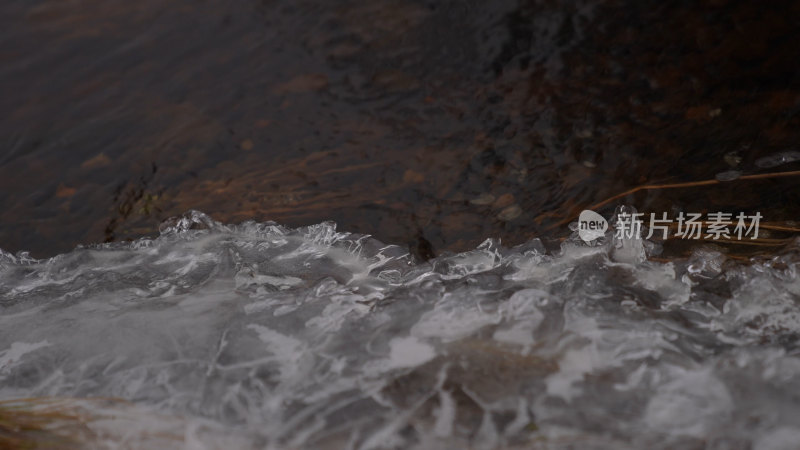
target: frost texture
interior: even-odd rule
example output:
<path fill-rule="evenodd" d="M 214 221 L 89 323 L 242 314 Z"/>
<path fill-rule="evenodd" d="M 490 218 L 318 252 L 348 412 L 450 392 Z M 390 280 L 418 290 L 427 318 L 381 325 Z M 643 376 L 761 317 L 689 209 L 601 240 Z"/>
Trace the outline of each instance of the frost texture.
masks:
<path fill-rule="evenodd" d="M 718 252 L 700 251 L 683 264 L 644 261 L 641 240 L 590 246 L 569 239 L 558 254 L 545 254 L 538 240 L 509 250 L 490 240 L 472 251 L 417 264 L 404 249 L 363 236 L 339 232 L 331 222 L 293 230 L 272 223 L 223 225 L 195 211 L 164 226 L 158 239 L 83 248 L 45 261 L 0 253 L 0 400 L 29 397 L 118 398 L 131 402 L 117 415 L 87 402 L 84 407 L 104 417 L 122 417 L 124 441 L 104 429 L 107 446 L 135 446 L 159 433 L 173 433 L 191 448 L 531 448 L 790 448 L 800 435 L 800 357 L 797 344 L 800 328 L 798 261 L 793 253 L 750 265 L 734 265 Z"/>

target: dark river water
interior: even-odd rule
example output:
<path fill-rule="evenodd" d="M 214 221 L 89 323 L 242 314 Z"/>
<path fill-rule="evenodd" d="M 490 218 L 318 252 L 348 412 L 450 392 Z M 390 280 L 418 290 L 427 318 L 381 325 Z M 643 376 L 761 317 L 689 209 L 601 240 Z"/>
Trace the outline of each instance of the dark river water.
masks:
<path fill-rule="evenodd" d="M 434 1 L 4 0 L 0 10 L 0 447 L 23 448 L 32 441 L 62 448 L 146 449 L 447 448 L 791 450 L 800 439 L 800 49 L 800 1 Z M 758 239 L 665 239 L 614 235 L 623 225 L 619 218 L 588 244 L 576 219 L 587 208 L 609 219 L 614 211 L 662 215 L 729 213 L 762 217 Z"/>
<path fill-rule="evenodd" d="M 747 173 L 768 172 L 753 164 L 760 158 L 800 148 L 800 66 L 798 54 L 800 3 L 740 1 L 370 1 L 25 1 L 7 0 L 0 7 L 0 224 L 0 248 L 47 256 L 72 249 L 76 244 L 128 239 L 155 233 L 161 220 L 196 208 L 227 224 L 255 218 L 296 226 L 334 220 L 343 228 L 409 247 L 424 259 L 447 250 L 468 250 L 490 236 L 515 244 L 537 236 L 564 235 L 563 225 L 582 208 L 640 184 L 705 180 L 732 169 Z M 641 193 L 628 199 L 643 211 L 759 210 L 769 222 L 796 219 L 798 199 L 797 178 L 726 184 L 722 187 Z"/>

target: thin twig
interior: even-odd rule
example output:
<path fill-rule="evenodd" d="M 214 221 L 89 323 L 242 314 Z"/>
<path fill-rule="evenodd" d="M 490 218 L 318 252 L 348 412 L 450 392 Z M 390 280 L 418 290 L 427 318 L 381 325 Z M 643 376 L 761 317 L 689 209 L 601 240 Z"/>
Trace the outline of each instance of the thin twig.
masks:
<path fill-rule="evenodd" d="M 664 184 L 642 185 L 628 190 L 604 200 L 585 209 L 596 210 L 616 200 L 640 191 L 649 190 L 674 189 L 691 187 L 715 185 L 726 183 L 732 183 L 737 181 L 741 181 L 787 177 L 800 176 L 800 171 L 788 171 L 786 172 L 779 172 L 741 176 L 735 180 L 725 181 L 720 181 L 716 179 L 691 182 Z M 572 215 L 545 229 L 548 231 L 569 222 L 573 219 L 574 215 Z M 796 231 L 795 229 L 784 231 Z"/>
<path fill-rule="evenodd" d="M 611 197 L 601 202 L 591 206 L 589 209 L 595 210 L 615 200 L 643 190 L 649 190 L 668 189 L 714 185 L 739 181 L 796 176 L 800 176 L 800 171 L 790 171 L 788 172 L 777 172 L 773 173 L 749 175 L 741 176 L 734 180 L 724 181 L 720 181 L 716 179 L 691 182 L 667 184 L 645 185 L 637 187 Z"/>

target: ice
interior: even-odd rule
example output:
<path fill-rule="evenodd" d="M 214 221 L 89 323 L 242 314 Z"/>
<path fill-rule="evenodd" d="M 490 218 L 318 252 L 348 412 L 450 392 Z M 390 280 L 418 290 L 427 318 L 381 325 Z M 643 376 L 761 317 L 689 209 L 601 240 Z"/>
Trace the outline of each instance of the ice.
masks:
<path fill-rule="evenodd" d="M 14 365 L 15 365 L 27 354 L 35 351 L 41 348 L 51 345 L 46 340 L 36 343 L 14 342 L 8 349 L 0 351 L 0 382 L 3 378 L 3 374 L 11 371 Z"/>
<path fill-rule="evenodd" d="M 618 219 L 621 214 L 628 214 L 630 218 L 630 222 L 634 222 L 634 218 L 637 212 L 635 208 L 626 206 L 622 206 L 617 208 L 613 215 L 614 218 L 613 222 L 616 228 L 621 228 L 624 232 L 618 232 L 614 234 L 612 242 L 611 255 L 614 261 L 635 265 L 645 260 L 645 248 L 643 243 L 641 227 L 629 225 L 627 229 L 620 227 Z"/>
<path fill-rule="evenodd" d="M 770 168 L 797 161 L 800 161 L 800 152 L 796 151 L 785 151 L 757 159 L 755 165 L 760 168 Z"/>
<path fill-rule="evenodd" d="M 780 427 L 769 432 L 760 437 L 755 443 L 753 448 L 756 450 L 791 450 L 796 448 L 799 441 L 800 443 L 800 429 L 789 427 Z"/>
<path fill-rule="evenodd" d="M 718 427 L 728 422 L 733 411 L 733 400 L 724 382 L 712 375 L 709 368 L 695 371 L 682 372 L 659 387 L 647 404 L 644 419 L 646 426 L 657 432 L 663 432 L 673 435 L 703 438 L 711 434 L 713 427 Z"/>
<path fill-rule="evenodd" d="M 731 170 L 727 171 L 718 173 L 715 177 L 718 181 L 732 181 L 737 179 L 741 177 L 742 172 L 737 170 Z"/>
<path fill-rule="evenodd" d="M 647 259 L 648 242 L 639 236 L 617 240 L 610 233 L 590 245 L 572 237 L 557 251 L 547 252 L 537 239 L 512 249 L 490 239 L 471 251 L 417 262 L 403 248 L 335 229 L 333 222 L 293 229 L 270 223 L 220 224 L 202 213 L 193 212 L 164 224 L 158 238 L 84 247 L 44 261 L 0 252 L 0 400 L 40 399 L 54 408 L 78 409 L 92 433 L 80 437 L 107 448 L 570 448 L 791 448 L 800 432 L 800 410 L 795 397 L 800 388 L 800 257 L 791 248 L 771 258 L 736 263 L 717 249 L 699 246 L 689 259 L 663 263 Z"/>

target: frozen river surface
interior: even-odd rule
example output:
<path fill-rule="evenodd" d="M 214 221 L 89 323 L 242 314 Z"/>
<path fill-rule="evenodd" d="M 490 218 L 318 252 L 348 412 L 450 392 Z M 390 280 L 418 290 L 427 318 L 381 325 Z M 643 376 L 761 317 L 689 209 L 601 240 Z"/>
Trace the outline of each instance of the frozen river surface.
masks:
<path fill-rule="evenodd" d="M 589 246 L 573 237 L 549 253 L 537 239 L 511 249 L 489 240 L 470 252 L 440 256 L 427 262 L 416 262 L 403 248 L 337 230 L 331 222 L 293 230 L 273 223 L 221 224 L 198 212 L 163 225 L 160 237 L 77 249 L 45 261 L 0 252 L 0 400 L 37 397 L 67 398 L 95 420 L 87 422 L 96 446 L 129 449 L 149 445 L 197 448 L 639 448 L 790 449 L 800 440 L 800 316 L 797 254 L 791 252 L 747 265 L 726 260 L 723 254 L 699 248 L 688 261 L 660 262 L 644 259 L 646 245 L 633 240 Z"/>

